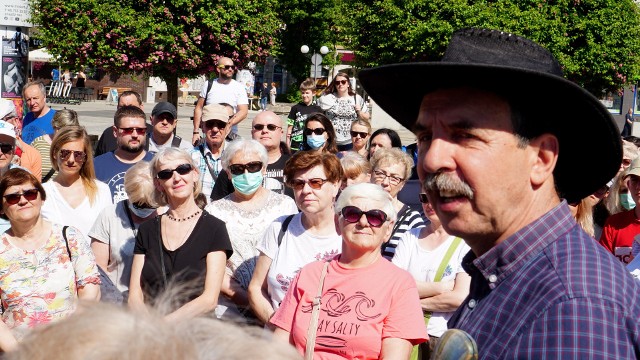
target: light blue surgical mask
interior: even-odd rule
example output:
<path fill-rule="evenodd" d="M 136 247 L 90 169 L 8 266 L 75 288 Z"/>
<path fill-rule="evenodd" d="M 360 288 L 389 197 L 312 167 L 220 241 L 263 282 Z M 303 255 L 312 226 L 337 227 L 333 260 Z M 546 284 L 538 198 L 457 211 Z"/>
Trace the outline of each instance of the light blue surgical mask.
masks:
<path fill-rule="evenodd" d="M 311 148 L 315 150 L 320 148 L 325 144 L 326 140 L 323 135 L 317 135 L 313 135 L 307 136 L 307 143 Z"/>
<path fill-rule="evenodd" d="M 143 219 L 148 217 L 156 211 L 156 209 L 155 208 L 141 209 L 135 208 L 130 201 L 127 201 L 127 205 L 130 211 L 136 216 Z"/>
<path fill-rule="evenodd" d="M 623 208 L 627 209 L 625 210 L 630 210 L 635 208 L 636 204 L 633 199 L 630 193 L 628 192 L 626 193 L 622 193 L 619 195 L 620 199 L 620 202 Z"/>
<path fill-rule="evenodd" d="M 235 189 L 239 192 L 245 195 L 250 195 L 256 192 L 261 185 L 263 181 L 263 175 L 261 171 L 253 173 L 246 171 L 242 174 L 238 175 L 232 175 L 232 183 Z"/>

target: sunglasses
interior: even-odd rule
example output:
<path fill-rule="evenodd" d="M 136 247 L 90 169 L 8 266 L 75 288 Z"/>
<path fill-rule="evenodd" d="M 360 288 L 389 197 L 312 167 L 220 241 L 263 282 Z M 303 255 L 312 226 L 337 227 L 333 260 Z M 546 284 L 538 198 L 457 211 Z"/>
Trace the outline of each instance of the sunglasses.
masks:
<path fill-rule="evenodd" d="M 317 135 L 321 135 L 326 132 L 326 129 L 322 128 L 314 128 L 316 129 L 305 128 L 305 135 L 309 136 L 310 135 L 314 134 Z"/>
<path fill-rule="evenodd" d="M 233 65 L 217 65 L 218 69 L 224 69 L 226 70 L 235 69 L 235 66 Z"/>
<path fill-rule="evenodd" d="M 424 193 L 420 193 L 419 196 L 419 200 L 421 203 L 425 203 L 425 204 L 429 203 L 429 201 L 427 196 L 428 195 Z"/>
<path fill-rule="evenodd" d="M 139 128 L 134 127 L 130 128 L 120 128 L 119 130 L 121 131 L 123 135 L 130 135 L 134 133 L 135 132 L 139 135 L 145 135 L 146 133 L 146 127 L 144 128 Z"/>
<path fill-rule="evenodd" d="M 261 131 L 266 127 L 270 131 L 274 131 L 279 128 L 282 129 L 282 127 L 274 125 L 275 124 L 269 124 L 265 125 L 261 124 L 255 124 L 257 125 L 253 125 L 253 129 L 257 131 Z"/>
<path fill-rule="evenodd" d="M 149 209 L 154 209 L 157 207 L 144 203 L 135 202 L 131 205 L 136 209 L 140 210 Z"/>
<path fill-rule="evenodd" d="M 205 128 L 210 129 L 217 128 L 220 130 L 226 129 L 227 123 L 221 120 L 207 120 L 209 121 L 205 121 Z"/>
<path fill-rule="evenodd" d="M 229 165 L 229 169 L 232 174 L 235 175 L 239 175 L 243 174 L 246 170 L 251 173 L 255 173 L 261 170 L 263 166 L 263 163 L 259 161 L 253 161 L 255 162 L 250 162 L 246 164 L 237 164 Z"/>
<path fill-rule="evenodd" d="M 70 157 L 73 154 L 75 162 L 81 163 L 85 161 L 87 156 L 85 152 L 83 151 L 76 151 L 65 149 L 63 149 L 59 151 L 59 158 L 63 161 L 67 161 Z"/>
<path fill-rule="evenodd" d="M 386 213 L 381 210 L 376 209 L 367 211 L 365 212 L 357 207 L 353 206 L 345 206 L 341 211 L 342 217 L 349 223 L 358 223 L 364 213 L 365 216 L 369 225 L 376 228 L 382 226 L 383 223 L 387 221 L 387 217 Z"/>
<path fill-rule="evenodd" d="M 180 175 L 185 175 L 192 171 L 192 169 L 193 169 L 191 165 L 187 163 L 180 165 L 174 169 L 167 169 L 160 171 L 156 175 L 158 179 L 165 180 L 169 179 L 173 176 L 173 172 L 177 172 Z"/>
<path fill-rule="evenodd" d="M 336 84 L 343 85 L 347 84 L 348 82 L 348 80 L 335 80 Z"/>
<path fill-rule="evenodd" d="M 368 136 L 368 133 L 364 132 L 350 131 L 351 137 L 356 138 L 354 137 L 359 137 L 364 139 L 365 138 Z"/>
<path fill-rule="evenodd" d="M 0 143 L 0 151 L 5 154 L 12 152 L 14 150 L 14 146 L 13 144 L 5 143 Z"/>
<path fill-rule="evenodd" d="M 10 205 L 14 205 L 18 203 L 19 202 L 21 197 L 24 197 L 27 201 L 31 201 L 35 200 L 38 196 L 39 190 L 34 188 L 34 189 L 25 190 L 24 192 L 20 193 L 16 193 L 8 194 L 3 196 L 8 204 Z"/>
<path fill-rule="evenodd" d="M 328 181 L 327 179 L 316 178 L 312 178 L 307 180 L 306 181 L 301 179 L 295 179 L 288 183 L 289 186 L 294 189 L 299 190 L 303 189 L 306 183 L 307 184 L 308 184 L 310 188 L 317 190 L 321 189 L 324 183 Z"/>

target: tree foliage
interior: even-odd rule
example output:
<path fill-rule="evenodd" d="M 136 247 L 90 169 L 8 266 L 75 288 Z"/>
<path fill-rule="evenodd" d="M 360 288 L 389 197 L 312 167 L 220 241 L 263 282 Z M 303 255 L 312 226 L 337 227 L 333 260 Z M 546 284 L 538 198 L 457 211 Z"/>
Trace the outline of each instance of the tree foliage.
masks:
<path fill-rule="evenodd" d="M 367 67 L 390 63 L 417 61 L 433 61 L 441 58 L 453 31 L 466 27 L 481 27 L 498 29 L 524 36 L 548 48 L 559 60 L 567 77 L 583 86 L 596 95 L 621 89 L 624 85 L 640 81 L 640 17 L 637 5 L 631 0 L 457 0 L 345 0 L 352 12 L 345 29 L 349 40 L 348 46 L 355 51 L 359 66 Z"/>
<path fill-rule="evenodd" d="M 251 61 L 263 61 L 277 45 L 280 22 L 274 11 L 275 0 L 46 0 L 34 0 L 31 5 L 32 22 L 39 25 L 39 36 L 52 54 L 60 56 L 61 61 L 75 68 L 86 66 L 101 68 L 114 75 L 134 73 L 160 77 L 167 82 L 169 101 L 177 102 L 177 78 L 212 73 L 219 56 L 228 56 L 241 65 Z"/>

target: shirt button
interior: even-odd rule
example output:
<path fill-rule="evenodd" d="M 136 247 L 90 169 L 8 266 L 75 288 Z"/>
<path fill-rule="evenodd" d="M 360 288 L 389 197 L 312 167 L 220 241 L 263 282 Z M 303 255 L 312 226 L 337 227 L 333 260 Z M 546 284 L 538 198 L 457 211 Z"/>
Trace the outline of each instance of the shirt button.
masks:
<path fill-rule="evenodd" d="M 476 304 L 476 301 L 473 299 L 471 299 L 468 303 L 468 307 L 472 309 L 475 308 Z"/>
<path fill-rule="evenodd" d="M 495 274 L 491 274 L 493 275 L 490 275 L 488 279 L 490 281 L 488 282 L 495 283 L 497 280 L 497 276 Z"/>

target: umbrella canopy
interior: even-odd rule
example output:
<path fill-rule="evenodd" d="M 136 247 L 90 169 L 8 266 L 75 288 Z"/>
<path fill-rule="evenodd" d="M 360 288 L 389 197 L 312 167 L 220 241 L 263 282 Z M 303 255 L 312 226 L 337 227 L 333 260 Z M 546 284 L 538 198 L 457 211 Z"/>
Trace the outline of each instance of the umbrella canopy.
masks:
<path fill-rule="evenodd" d="M 54 57 L 49 53 L 48 52 L 46 48 L 41 48 L 43 49 L 38 49 L 30 51 L 29 54 L 29 61 L 36 62 L 51 62 L 55 61 Z"/>

